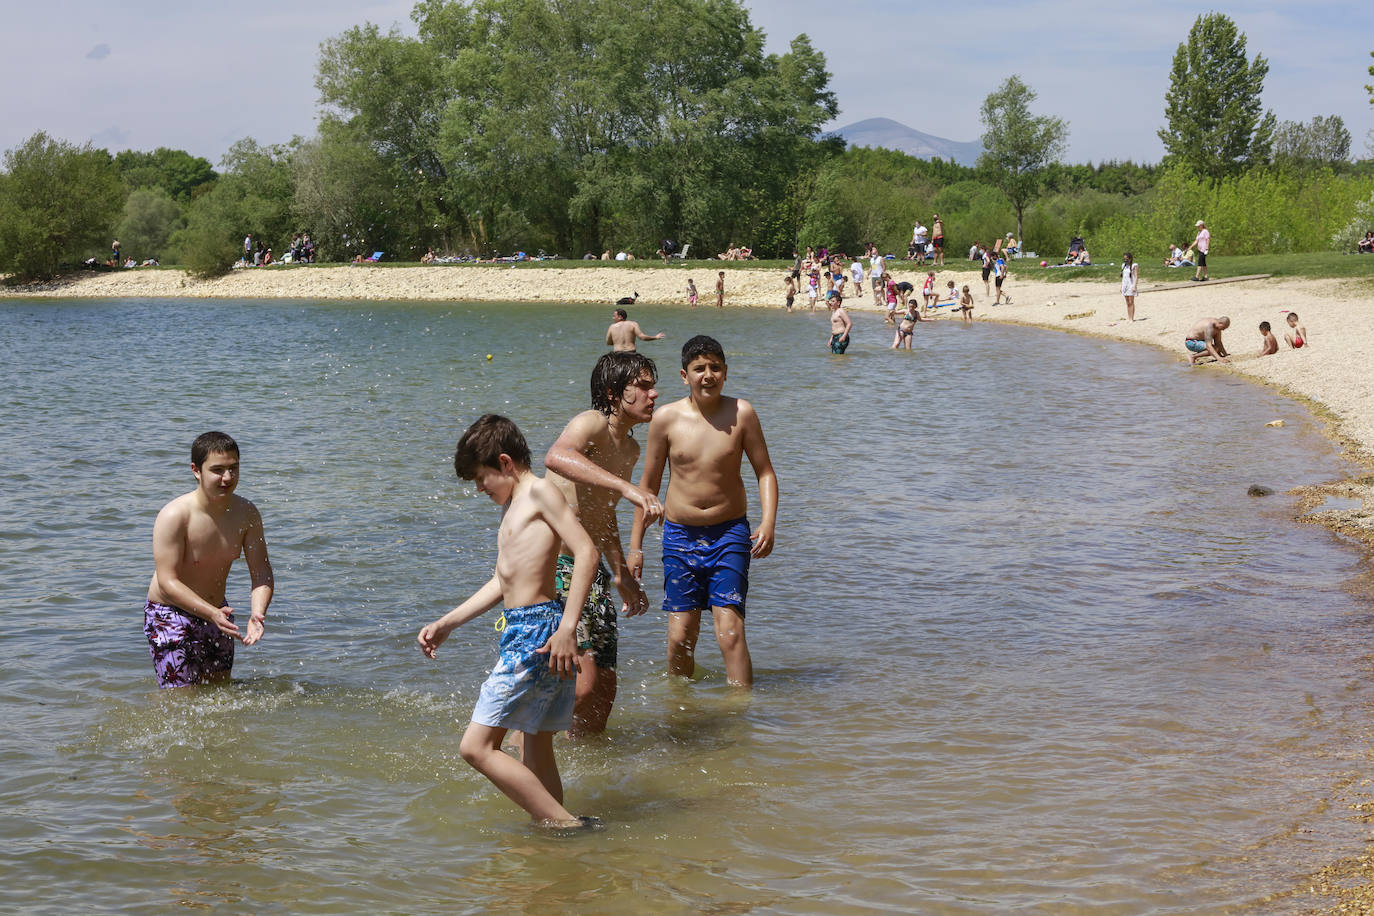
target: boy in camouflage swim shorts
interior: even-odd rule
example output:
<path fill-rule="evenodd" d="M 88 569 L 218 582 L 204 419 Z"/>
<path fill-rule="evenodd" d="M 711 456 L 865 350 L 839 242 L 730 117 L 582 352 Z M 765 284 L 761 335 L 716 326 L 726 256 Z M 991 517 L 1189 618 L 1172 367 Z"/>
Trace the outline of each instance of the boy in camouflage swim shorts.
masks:
<path fill-rule="evenodd" d="M 625 616 L 637 616 L 648 610 L 648 600 L 622 549 L 615 508 L 623 496 L 654 520 L 661 516 L 662 508 L 656 496 L 629 482 L 641 448 L 631 433 L 634 427 L 651 419 L 656 396 L 656 366 L 650 358 L 636 352 L 611 352 L 600 357 L 591 375 L 591 401 L 594 408 L 579 413 L 567 425 L 544 458 L 549 477 L 565 495 L 604 558 L 583 611 L 578 647 L 586 650 L 580 659 L 572 735 L 603 732 L 615 700 L 618 635 L 617 603 L 609 588 L 614 585 L 622 600 Z M 560 588 L 571 559 L 563 549 L 559 558 Z"/>

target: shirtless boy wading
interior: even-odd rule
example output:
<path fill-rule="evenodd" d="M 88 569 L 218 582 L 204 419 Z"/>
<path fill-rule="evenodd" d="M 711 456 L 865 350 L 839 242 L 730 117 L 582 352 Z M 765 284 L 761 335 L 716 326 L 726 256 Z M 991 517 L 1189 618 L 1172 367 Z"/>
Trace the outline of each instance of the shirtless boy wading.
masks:
<path fill-rule="evenodd" d="M 702 611 L 710 608 L 729 683 L 751 687 L 754 673 L 745 635 L 745 609 L 750 559 L 767 557 L 773 548 L 778 495 L 777 482 L 757 414 L 748 401 L 722 395 L 727 371 L 721 344 L 702 334 L 687 341 L 682 350 L 682 376 L 689 396 L 654 412 L 650 425 L 641 488 L 657 495 L 666 463 L 670 472 L 663 540 L 665 593 L 664 610 L 668 612 L 668 673 L 691 676 Z M 759 483 L 760 525 L 751 535 L 747 518 L 747 497 L 739 468 L 747 455 Z M 647 519 L 637 510 L 631 540 L 631 569 L 637 576 L 642 570 L 642 541 Z"/>
<path fill-rule="evenodd" d="M 222 432 L 207 432 L 192 444 L 191 465 L 198 487 L 168 503 L 157 515 L 153 530 L 154 574 L 147 592 L 144 627 L 159 684 L 163 688 L 227 680 L 233 664 L 235 639 L 251 646 L 263 636 L 266 611 L 273 595 L 273 579 L 260 514 L 252 503 L 234 493 L 239 479 L 239 450 L 233 439 Z M 244 631 L 234 622 L 234 610 L 225 602 L 228 571 L 242 552 L 251 575 L 251 613 Z"/>
<path fill-rule="evenodd" d="M 656 397 L 656 368 L 652 360 L 635 352 L 610 352 L 600 357 L 591 375 L 592 409 L 579 413 L 567 425 L 544 458 L 549 478 L 563 493 L 605 561 L 597 569 L 590 598 L 584 607 L 578 641 L 581 651 L 571 735 L 604 731 L 617 692 L 618 610 L 631 617 L 648 610 L 648 598 L 628 564 L 622 548 L 616 513 L 617 502 L 625 496 L 652 521 L 663 515 L 658 497 L 629 482 L 641 448 L 632 435 L 633 426 L 650 421 Z M 573 566 L 571 549 L 561 543 L 557 563 L 559 594 L 566 594 Z M 624 603 L 613 600 L 612 583 Z"/>

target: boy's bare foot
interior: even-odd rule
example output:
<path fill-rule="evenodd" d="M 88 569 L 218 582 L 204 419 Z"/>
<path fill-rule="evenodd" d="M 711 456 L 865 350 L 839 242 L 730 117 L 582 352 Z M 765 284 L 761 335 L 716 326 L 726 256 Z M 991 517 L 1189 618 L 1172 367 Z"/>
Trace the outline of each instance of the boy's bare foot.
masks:
<path fill-rule="evenodd" d="M 600 818 L 589 816 L 580 816 L 567 821 L 548 819 L 538 822 L 538 827 L 549 835 L 557 837 L 570 837 L 605 830 L 604 822 Z"/>

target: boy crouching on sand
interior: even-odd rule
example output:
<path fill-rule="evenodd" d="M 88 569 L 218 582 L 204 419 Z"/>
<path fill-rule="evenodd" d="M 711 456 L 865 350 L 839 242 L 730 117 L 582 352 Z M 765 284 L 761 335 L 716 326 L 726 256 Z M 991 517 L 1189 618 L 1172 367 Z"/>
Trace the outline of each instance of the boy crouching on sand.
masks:
<path fill-rule="evenodd" d="M 754 673 L 745 635 L 745 607 L 750 559 L 767 557 L 773 548 L 778 494 L 777 483 L 757 414 L 748 401 L 722 395 L 727 372 L 722 346 L 711 337 L 699 335 L 688 340 L 682 351 L 682 378 L 688 389 L 688 397 L 655 411 L 650 422 L 641 487 L 657 496 L 666 462 L 670 472 L 664 511 L 663 555 L 665 588 L 664 610 L 668 612 L 668 673 L 691 677 L 702 612 L 710 608 L 729 683 L 751 687 Z M 747 517 L 747 497 L 739 468 L 747 455 L 758 481 L 761 522 L 752 535 Z M 642 574 L 642 541 L 646 524 L 643 512 L 636 510 L 631 540 L 631 570 L 637 578 Z"/>
<path fill-rule="evenodd" d="M 465 760 L 544 826 L 563 829 L 596 827 L 596 819 L 575 817 L 562 805 L 563 793 L 552 746 L 553 733 L 568 729 L 572 722 L 577 664 L 577 627 L 595 575 L 599 554 L 559 488 L 530 470 L 531 453 L 523 436 L 511 420 L 490 413 L 480 418 L 461 436 L 453 462 L 458 476 L 476 483 L 477 489 L 505 508 L 498 532 L 498 554 L 494 576 L 464 603 L 419 631 L 418 643 L 430 659 L 453 630 L 503 601 L 505 610 L 495 626 L 500 635 L 500 658 L 483 687 L 459 750 Z M 555 599 L 555 568 L 561 540 L 571 551 L 575 561 L 565 605 Z M 522 762 L 501 751 L 502 740 L 510 728 L 526 733 Z"/>

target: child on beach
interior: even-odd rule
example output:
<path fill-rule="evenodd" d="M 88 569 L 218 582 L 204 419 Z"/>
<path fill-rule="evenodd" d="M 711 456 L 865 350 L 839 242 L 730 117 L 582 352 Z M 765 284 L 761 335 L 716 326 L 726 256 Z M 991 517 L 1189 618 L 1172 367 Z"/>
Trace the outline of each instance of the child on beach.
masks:
<path fill-rule="evenodd" d="M 1259 330 L 1262 336 L 1262 346 L 1259 355 L 1261 356 L 1277 354 L 1279 348 L 1277 339 L 1273 334 L 1271 330 L 1271 324 L 1267 321 L 1263 321 L 1259 323 Z"/>
<path fill-rule="evenodd" d="M 863 295 L 863 283 L 865 274 L 861 260 L 855 258 L 850 266 L 850 270 L 851 278 L 855 285 L 855 295 Z"/>
<path fill-rule="evenodd" d="M 687 299 L 689 306 L 694 307 L 698 304 L 698 293 L 693 281 L 691 278 L 687 279 L 686 291 Z"/>
<path fill-rule="evenodd" d="M 728 368 L 719 342 L 703 334 L 689 339 L 682 349 L 682 376 L 689 396 L 654 412 L 650 423 L 641 488 L 657 495 L 666 463 L 669 471 L 663 539 L 665 594 L 664 609 L 668 614 L 668 673 L 691 676 L 702 611 L 710 608 L 729 684 L 752 686 L 753 670 L 745 633 L 745 610 L 750 559 L 767 557 L 773 548 L 778 496 L 777 482 L 757 414 L 748 401 L 722 395 Z M 759 485 L 760 525 L 751 535 L 746 513 L 748 501 L 739 468 L 747 455 Z M 631 540 L 632 572 L 642 574 L 642 544 L 646 520 L 637 510 Z"/>
<path fill-rule="evenodd" d="M 999 305 L 1004 300 L 1004 295 L 1002 289 L 1007 272 L 1005 256 L 999 253 L 995 259 L 994 264 L 994 282 L 996 289 L 996 297 L 993 305 Z M 1006 294 L 1005 301 L 1007 304 L 1011 304 L 1010 296 Z"/>
<path fill-rule="evenodd" d="M 725 277 L 725 271 L 719 271 L 715 287 L 717 303 L 718 308 L 723 308 Z"/>
<path fill-rule="evenodd" d="M 1296 312 L 1289 312 L 1287 316 L 1287 323 L 1292 333 L 1285 333 L 1285 341 L 1292 349 L 1299 349 L 1309 344 L 1308 336 L 1304 326 L 1300 326 L 1300 320 Z"/>
<path fill-rule="evenodd" d="M 947 283 L 946 295 L 949 300 L 947 304 L 951 306 L 956 306 L 959 302 L 959 293 L 953 280 L 949 280 Z"/>
<path fill-rule="evenodd" d="M 935 291 L 935 276 L 934 272 L 928 272 L 922 288 L 922 308 L 927 309 L 934 306 L 938 300 Z"/>
<path fill-rule="evenodd" d="M 972 314 L 974 303 L 968 284 L 962 287 L 962 294 L 959 303 L 959 309 L 962 321 L 972 322 Z"/>
<path fill-rule="evenodd" d="M 896 313 L 898 305 L 898 292 L 895 279 L 889 274 L 885 277 L 884 288 L 884 293 L 887 311 L 886 322 L 895 324 Z"/>
<path fill-rule="evenodd" d="M 785 308 L 789 313 L 793 310 L 793 305 L 796 292 L 796 285 L 792 274 L 788 273 L 785 277 Z"/>
<path fill-rule="evenodd" d="M 484 684 L 459 749 L 463 758 L 542 825 L 560 830 L 591 829 L 600 824 L 594 818 L 576 818 L 566 809 L 552 743 L 554 733 L 572 726 L 578 646 L 577 628 L 597 570 L 600 555 L 558 486 L 530 470 L 531 453 L 522 434 L 511 420 L 490 413 L 478 419 L 460 438 L 454 456 L 455 471 L 504 508 L 497 538 L 498 552 L 494 576 L 461 605 L 423 628 L 417 638 L 423 653 L 431 659 L 453 630 L 502 602 L 505 608 L 495 627 L 500 634 L 500 658 Z M 561 541 L 572 552 L 573 566 L 564 604 L 556 599 L 555 569 Z M 502 740 L 510 728 L 526 733 L 520 761 L 501 751 Z"/>
<path fill-rule="evenodd" d="M 819 294 L 819 276 L 817 271 L 813 269 L 808 273 L 807 282 L 807 293 L 810 304 L 810 311 L 814 312 Z"/>

